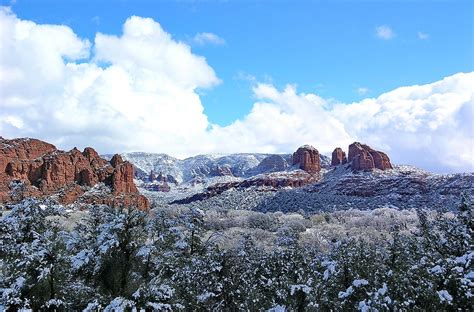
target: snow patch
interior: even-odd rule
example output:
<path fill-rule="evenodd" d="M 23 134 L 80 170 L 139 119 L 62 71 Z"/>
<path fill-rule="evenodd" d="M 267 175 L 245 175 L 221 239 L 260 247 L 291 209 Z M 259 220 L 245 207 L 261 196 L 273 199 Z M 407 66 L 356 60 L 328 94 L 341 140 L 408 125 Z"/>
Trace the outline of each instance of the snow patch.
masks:
<path fill-rule="evenodd" d="M 449 293 L 447 290 L 441 290 L 437 292 L 440 300 L 442 302 L 446 302 L 450 305 L 453 299 L 453 298 Z"/>

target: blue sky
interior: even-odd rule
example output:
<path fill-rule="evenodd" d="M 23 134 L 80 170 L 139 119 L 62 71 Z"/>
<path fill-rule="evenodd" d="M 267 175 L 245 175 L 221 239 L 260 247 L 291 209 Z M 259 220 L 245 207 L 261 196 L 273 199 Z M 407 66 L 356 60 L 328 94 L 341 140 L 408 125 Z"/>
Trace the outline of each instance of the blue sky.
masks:
<path fill-rule="evenodd" d="M 250 110 L 254 102 L 251 85 L 256 82 L 269 82 L 281 89 L 288 83 L 296 84 L 299 92 L 313 93 L 347 103 L 358 101 L 365 97 L 374 97 L 400 86 L 429 83 L 458 72 L 473 71 L 473 1 L 467 1 L 108 1 L 35 1 L 19 0 L 11 6 L 17 17 L 45 24 L 64 24 L 70 26 L 80 37 L 94 39 L 96 32 L 121 35 L 123 22 L 132 15 L 154 18 L 175 39 L 191 43 L 193 53 L 204 56 L 223 83 L 215 87 L 199 91 L 205 111 L 211 122 L 221 125 L 226 125 L 238 118 L 244 117 Z M 224 40 L 225 44 L 207 44 L 201 45 L 191 42 L 191 38 L 201 32 L 214 33 Z M 387 26 L 394 32 L 391 39 L 380 39 L 375 34 L 378 26 Z M 428 38 L 420 39 L 419 33 L 425 34 Z M 0 1 L 4 5 L 9 5 L 10 1 Z"/>
<path fill-rule="evenodd" d="M 344 148 L 356 140 L 388 153 L 395 164 L 409 164 L 437 172 L 474 171 L 474 118 L 473 1 L 142 1 L 46 1 L 18 0 L 14 2 L 0 0 L 0 109 L 0 134 L 4 137 L 35 137 L 52 143 L 63 149 L 92 146 L 102 153 L 140 151 L 165 153 L 182 158 L 198 154 L 246 152 L 291 153 L 304 144 L 310 144 L 328 156 L 336 146 Z"/>

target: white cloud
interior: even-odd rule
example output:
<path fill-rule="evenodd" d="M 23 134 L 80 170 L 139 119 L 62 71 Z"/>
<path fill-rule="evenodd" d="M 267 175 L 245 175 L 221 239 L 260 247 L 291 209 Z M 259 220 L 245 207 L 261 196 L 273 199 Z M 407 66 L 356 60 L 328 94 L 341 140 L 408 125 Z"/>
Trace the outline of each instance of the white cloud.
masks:
<path fill-rule="evenodd" d="M 337 146 L 345 148 L 353 141 L 363 141 L 374 147 L 388 152 L 394 162 L 414 165 L 437 172 L 474 171 L 474 131 L 473 127 L 474 113 L 474 92 L 472 88 L 474 77 L 474 73 L 460 73 L 431 84 L 399 88 L 383 94 L 376 98 L 369 98 L 350 104 L 332 103 L 314 94 L 297 93 L 294 87 L 290 85 L 281 91 L 269 84 L 259 84 L 254 89 L 254 93 L 258 100 L 251 111 L 244 119 L 222 128 L 214 128 L 211 133 L 212 139 L 220 146 L 213 149 L 234 150 L 237 141 L 241 151 L 292 152 L 297 146 L 307 143 L 313 144 L 322 152 L 328 154 Z"/>
<path fill-rule="evenodd" d="M 388 152 L 395 162 L 413 164 L 436 171 L 458 171 L 465 170 L 474 171 L 474 163 L 473 94 L 474 73 L 460 73 L 431 84 L 399 88 L 381 95 L 377 98 L 364 100 L 360 102 L 347 105 L 341 104 L 335 105 L 330 113 L 344 124 L 348 133 L 352 134 L 355 139 L 367 142 Z"/>
<path fill-rule="evenodd" d="M 189 46 L 176 41 L 153 20 L 137 17 L 126 19 L 121 36 L 97 34 L 93 43 L 79 38 L 68 26 L 42 25 L 19 19 L 4 8 L 0 13 L 0 134 L 5 137 L 29 136 L 47 140 L 63 148 L 94 146 L 101 152 L 140 151 L 163 152 L 178 156 L 215 152 L 291 152 L 304 143 L 314 144 L 322 153 L 330 153 L 335 146 L 347 147 L 354 140 L 362 141 L 388 152 L 396 163 L 409 163 L 437 171 L 452 171 L 473 170 L 473 86 L 474 73 L 460 73 L 431 84 L 399 88 L 381 95 L 350 104 L 335 103 L 313 94 L 298 93 L 295 87 L 290 84 L 280 91 L 270 83 L 256 83 L 253 90 L 256 101 L 251 111 L 242 119 L 223 127 L 209 123 L 196 89 L 211 87 L 219 83 L 219 79 L 203 57 L 193 54 Z"/>
<path fill-rule="evenodd" d="M 193 37 L 192 42 L 199 45 L 204 45 L 210 43 L 210 44 L 219 45 L 223 45 L 225 44 L 225 40 L 217 35 L 213 33 L 205 32 L 200 32 L 202 33 L 198 33 Z"/>
<path fill-rule="evenodd" d="M 356 89 L 357 93 L 357 94 L 363 96 L 361 95 L 366 95 L 370 90 L 368 88 L 364 87 L 360 87 Z"/>
<path fill-rule="evenodd" d="M 335 144 L 348 145 L 352 139 L 344 129 L 344 125 L 336 118 L 327 113 L 328 102 L 315 94 L 297 94 L 294 86 L 288 85 L 284 90 L 280 91 L 270 84 L 258 84 L 252 89 L 257 100 L 251 111 L 244 119 L 235 121 L 231 125 L 224 127 L 214 126 L 209 134 L 214 145 L 211 150 L 220 150 L 226 152 L 237 151 L 284 152 L 291 152 L 301 145 L 308 143 L 314 144 L 322 152 L 331 152 Z"/>
<path fill-rule="evenodd" d="M 376 36 L 381 39 L 385 40 L 389 40 L 393 38 L 395 34 L 392 29 L 388 26 L 384 25 L 380 26 L 377 26 L 375 30 L 376 32 Z"/>
<path fill-rule="evenodd" d="M 153 19 L 131 17 L 124 23 L 122 36 L 96 34 L 92 54 L 90 41 L 79 39 L 69 27 L 54 25 L 41 25 L 19 19 L 4 8 L 0 13 L 0 38 L 2 47 L 0 58 L 0 134 L 9 137 L 24 136 L 41 137 L 68 149 L 71 145 L 86 146 L 99 146 L 101 151 L 133 150 L 157 150 L 165 146 L 174 146 L 169 151 L 177 155 L 193 151 L 192 147 L 204 134 L 209 125 L 196 89 L 214 86 L 220 81 L 203 57 L 192 54 L 189 46 L 173 40 Z"/>
<path fill-rule="evenodd" d="M 429 38 L 429 34 L 424 32 L 419 31 L 417 34 L 418 34 L 418 38 L 421 40 L 425 40 Z"/>

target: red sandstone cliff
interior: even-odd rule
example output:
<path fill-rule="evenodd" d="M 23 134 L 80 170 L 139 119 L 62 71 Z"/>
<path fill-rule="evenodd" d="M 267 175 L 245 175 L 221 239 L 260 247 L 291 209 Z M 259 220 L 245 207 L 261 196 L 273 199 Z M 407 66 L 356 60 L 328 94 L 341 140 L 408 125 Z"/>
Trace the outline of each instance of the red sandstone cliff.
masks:
<path fill-rule="evenodd" d="M 320 172 L 321 168 L 320 163 L 320 156 L 318 150 L 312 146 L 306 145 L 299 148 L 293 155 L 293 165 L 298 165 L 300 169 L 301 169 L 309 173 L 316 173 Z"/>
<path fill-rule="evenodd" d="M 392 169 L 389 157 L 385 153 L 378 151 L 373 150 L 372 148 L 367 145 L 355 142 L 349 146 L 349 150 L 348 161 L 351 162 L 352 160 L 351 168 L 354 170 L 367 170 L 378 169 L 383 170 Z"/>
<path fill-rule="evenodd" d="M 335 166 L 347 163 L 347 160 L 345 152 L 340 148 L 338 147 L 332 152 L 332 156 L 331 165 L 334 166 Z"/>
<path fill-rule="evenodd" d="M 149 202 L 144 196 L 139 194 L 133 181 L 134 171 L 132 164 L 123 161 L 119 155 L 115 155 L 110 162 L 101 158 L 93 148 L 88 147 L 81 152 L 75 148 L 68 152 L 57 150 L 54 145 L 35 139 L 18 139 L 8 140 L 0 137 L 0 202 L 10 202 L 20 199 L 13 196 L 12 191 L 12 182 L 22 182 L 24 186 L 20 197 L 35 196 L 39 197 L 57 195 L 62 203 L 69 204 L 81 198 L 87 188 L 102 182 L 112 188 L 112 194 L 84 199 L 89 203 L 102 203 L 114 206 L 127 206 L 134 205 L 141 209 L 145 210 L 149 208 Z"/>

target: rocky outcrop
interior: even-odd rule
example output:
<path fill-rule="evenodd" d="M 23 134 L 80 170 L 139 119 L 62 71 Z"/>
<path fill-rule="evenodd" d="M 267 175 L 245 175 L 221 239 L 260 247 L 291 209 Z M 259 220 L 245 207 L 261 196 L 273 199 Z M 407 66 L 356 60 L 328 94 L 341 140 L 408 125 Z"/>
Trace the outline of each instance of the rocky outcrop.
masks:
<path fill-rule="evenodd" d="M 331 158 L 325 155 L 321 154 L 320 155 L 320 161 L 321 169 L 330 169 L 331 167 Z"/>
<path fill-rule="evenodd" d="M 138 190 L 133 181 L 134 175 L 134 169 L 132 164 L 128 162 L 123 162 L 122 158 L 117 154 L 111 159 L 111 164 L 114 168 L 114 172 L 112 176 L 112 188 L 115 194 L 126 193 L 138 193 Z M 114 161 L 116 155 L 118 160 Z"/>
<path fill-rule="evenodd" d="M 196 201 L 205 200 L 218 195 L 230 189 L 244 189 L 254 187 L 258 188 L 261 191 L 276 191 L 282 188 L 297 188 L 316 182 L 319 178 L 319 174 L 310 174 L 305 172 L 299 171 L 283 172 L 278 172 L 267 174 L 261 174 L 245 180 L 221 183 L 218 183 L 207 188 L 202 192 L 193 195 L 189 197 L 173 201 L 172 204 L 187 204 Z"/>
<path fill-rule="evenodd" d="M 168 174 L 167 176 L 166 174 L 166 181 L 170 183 L 173 183 L 177 185 L 178 183 L 178 182 L 172 175 Z"/>
<path fill-rule="evenodd" d="M 222 166 L 218 165 L 219 166 L 212 167 L 210 171 L 210 176 L 233 176 L 233 174 L 229 166 L 225 165 Z"/>
<path fill-rule="evenodd" d="M 46 154 L 46 153 L 55 151 L 56 149 L 54 145 L 35 139 L 19 139 L 7 140 L 1 137 L 0 138 L 0 172 L 4 172 L 9 162 L 16 160 L 33 160 Z"/>
<path fill-rule="evenodd" d="M 111 158 L 110 163 L 112 166 L 112 167 L 116 168 L 119 165 L 124 163 L 122 156 L 120 154 L 116 154 Z"/>
<path fill-rule="evenodd" d="M 110 163 L 100 157 L 93 148 L 88 147 L 82 152 L 75 148 L 68 152 L 57 150 L 53 145 L 34 139 L 21 139 L 7 140 L 0 137 L 0 202 L 14 201 L 27 196 L 46 196 L 57 195 L 61 202 L 68 204 L 76 201 L 90 188 L 101 182 L 112 188 L 112 193 L 106 196 L 111 198 L 96 198 L 97 203 L 109 202 L 115 205 L 129 203 L 133 203 L 132 198 L 136 199 L 137 206 L 141 209 L 148 209 L 149 204 L 146 198 L 139 194 L 133 180 L 134 173 L 132 164 L 123 161 L 119 155 L 115 155 Z M 22 184 L 22 188 L 16 187 L 14 191 L 12 187 Z M 12 194 L 20 189 L 22 194 Z"/>
<path fill-rule="evenodd" d="M 334 166 L 335 166 L 347 163 L 347 160 L 345 152 L 340 148 L 338 147 L 332 152 L 332 156 L 331 165 Z"/>
<path fill-rule="evenodd" d="M 148 182 L 152 182 L 158 179 L 157 178 L 157 177 L 154 171 L 155 170 L 151 170 L 149 175 L 148 176 Z M 161 172 L 160 175 L 161 176 L 162 176 Z"/>
<path fill-rule="evenodd" d="M 90 161 L 78 150 L 75 148 L 68 152 L 61 152 L 57 151 L 42 157 L 43 163 L 41 169 L 41 178 L 36 181 L 30 181 L 33 185 L 37 185 L 41 190 L 48 191 L 54 191 L 59 187 L 77 182 L 77 184 L 91 187 L 100 182 L 98 178 L 90 164 Z"/>
<path fill-rule="evenodd" d="M 293 165 L 297 165 L 301 169 L 309 173 L 316 173 L 320 172 L 321 168 L 320 161 L 320 157 L 319 153 L 317 149 L 309 145 L 306 145 L 301 147 L 294 153 L 292 158 L 293 162 Z"/>
<path fill-rule="evenodd" d="M 164 182 L 160 182 L 148 183 L 142 186 L 145 189 L 150 191 L 163 192 L 170 192 L 171 189 L 168 183 L 166 181 Z"/>
<path fill-rule="evenodd" d="M 389 157 L 384 153 L 379 151 L 373 150 L 370 146 L 356 142 L 355 142 L 349 146 L 349 150 L 348 161 L 351 162 L 351 170 L 358 171 L 362 170 L 366 171 L 376 169 L 385 170 L 393 168 L 390 162 Z"/>
<path fill-rule="evenodd" d="M 287 169 L 288 165 L 287 161 L 281 156 L 279 155 L 270 155 L 262 160 L 257 167 L 256 166 L 257 171 L 266 172 L 272 172 L 283 171 Z"/>

